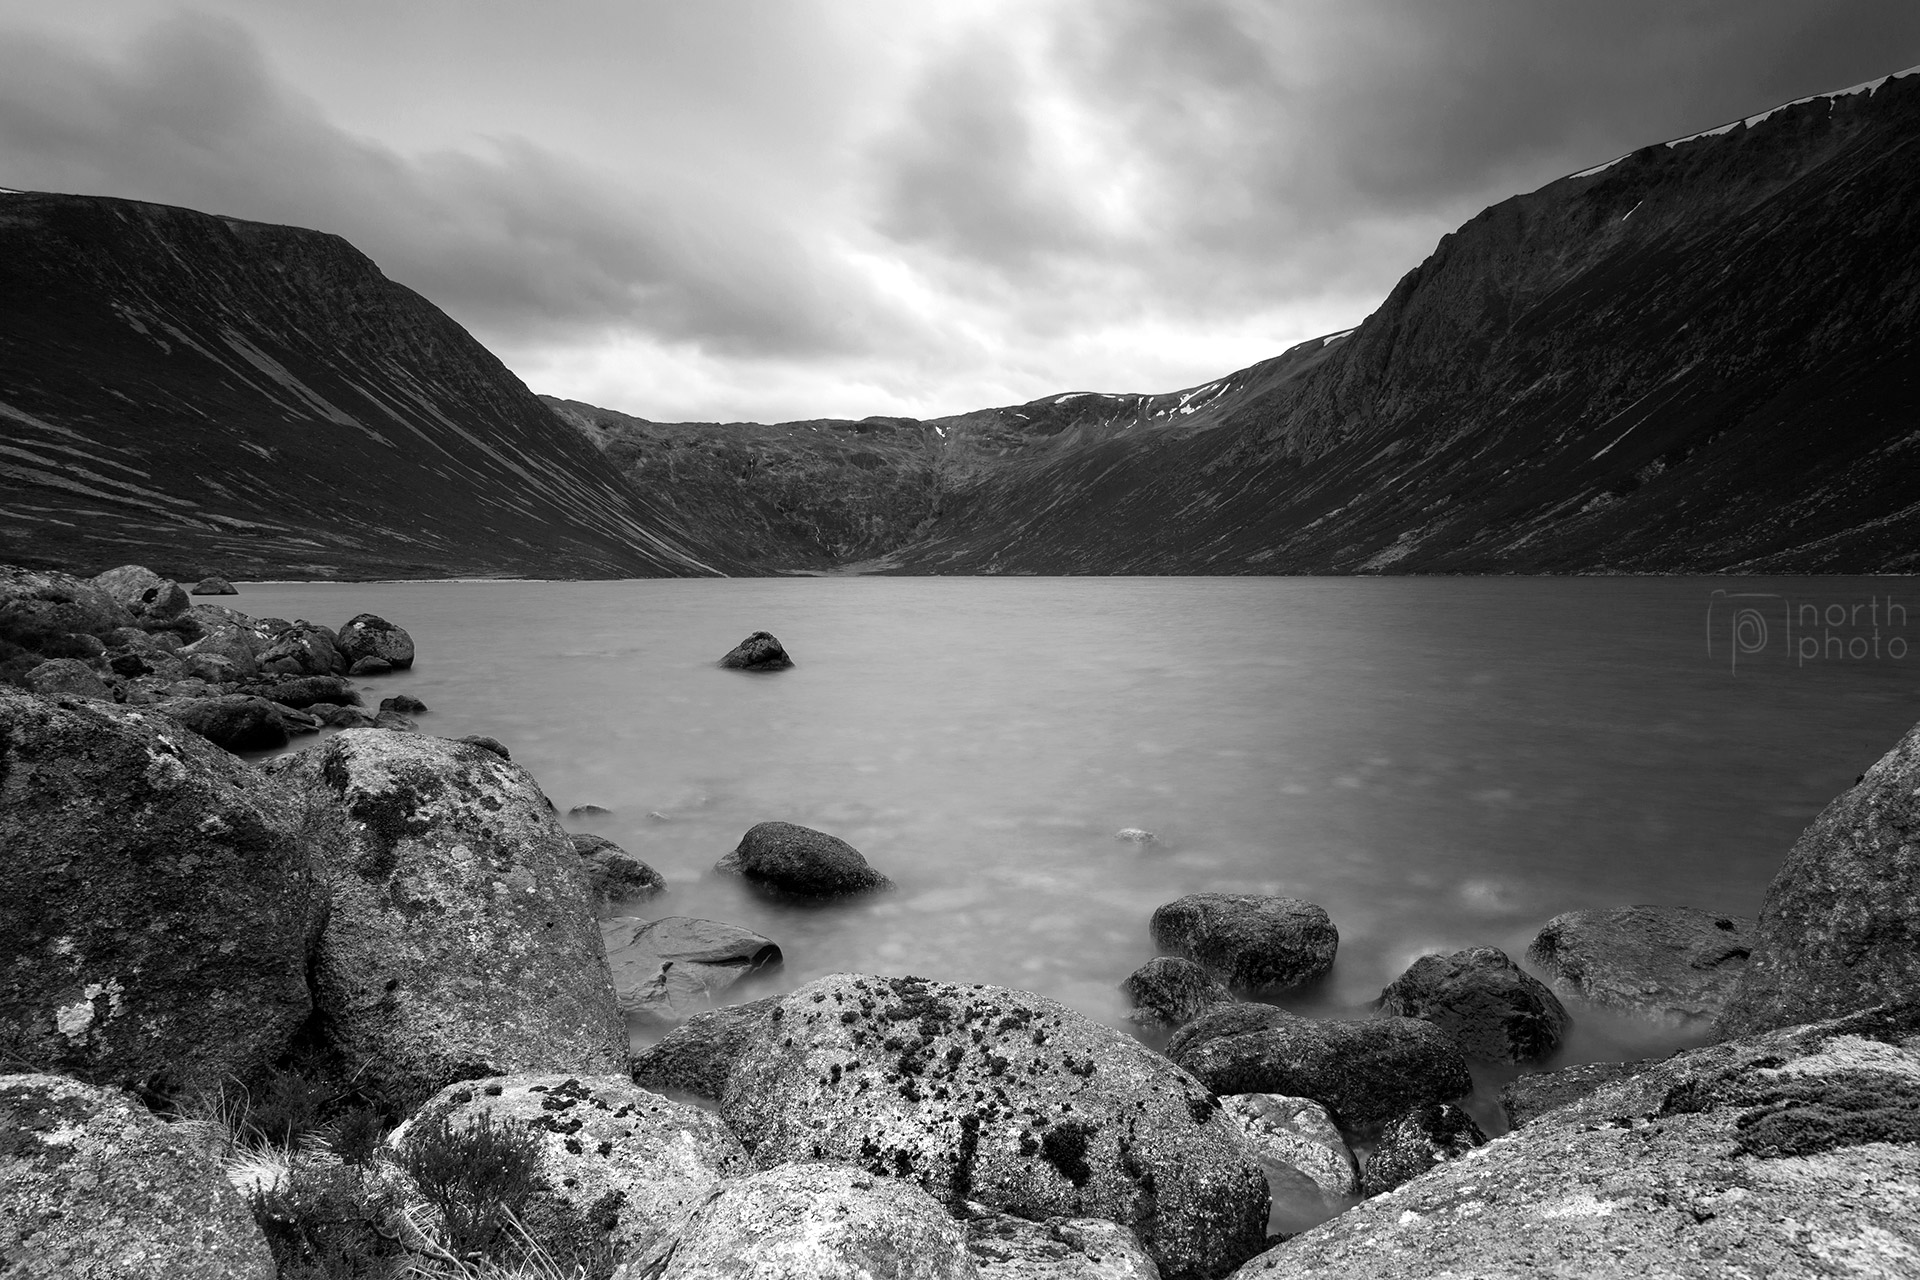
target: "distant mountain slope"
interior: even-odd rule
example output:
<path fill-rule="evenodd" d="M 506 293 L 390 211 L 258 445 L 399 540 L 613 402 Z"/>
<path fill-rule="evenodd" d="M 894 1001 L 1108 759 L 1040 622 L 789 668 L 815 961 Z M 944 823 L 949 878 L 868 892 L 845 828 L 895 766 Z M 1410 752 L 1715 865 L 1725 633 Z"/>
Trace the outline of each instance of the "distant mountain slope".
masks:
<path fill-rule="evenodd" d="M 0 193 L 0 560 L 92 571 L 132 561 L 187 577 L 216 570 L 230 577 L 510 575 L 588 577 L 710 573 L 739 567 L 703 556 L 462 328 L 336 236 L 129 201 L 32 193 Z"/>

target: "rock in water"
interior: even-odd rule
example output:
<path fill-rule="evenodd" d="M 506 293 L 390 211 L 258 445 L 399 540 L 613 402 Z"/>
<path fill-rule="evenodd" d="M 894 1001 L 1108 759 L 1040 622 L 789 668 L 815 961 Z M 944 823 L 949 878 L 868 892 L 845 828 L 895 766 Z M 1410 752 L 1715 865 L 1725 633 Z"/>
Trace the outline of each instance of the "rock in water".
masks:
<path fill-rule="evenodd" d="M 786 822 L 763 822 L 749 829 L 735 849 L 716 863 L 716 871 L 739 874 L 757 886 L 788 896 L 808 898 L 832 898 L 891 888 L 893 882 L 869 865 L 862 854 L 835 836 Z"/>
<path fill-rule="evenodd" d="M 185 613 L 191 604 L 187 592 L 177 583 L 162 577 L 139 565 L 127 565 L 98 574 L 90 582 L 133 614 L 139 625 L 150 628 L 166 626 Z"/>
<path fill-rule="evenodd" d="M 319 856 L 332 910 L 313 965 L 314 996 L 331 1038 L 352 1066 L 397 1101 L 421 1100 L 458 1079 L 523 1072 L 618 1073 L 626 1067 L 626 1036 L 577 856 L 530 775 L 484 748 L 417 735 L 356 728 L 264 767 L 302 790 L 315 822 L 329 833 Z"/>
<path fill-rule="evenodd" d="M 633 1059 L 632 1076 L 635 1083 L 653 1090 L 674 1091 L 717 1102 L 723 1094 L 734 1064 L 747 1052 L 755 1040 L 776 1026 L 769 1017 L 782 998 L 777 996 L 696 1014 Z"/>
<path fill-rule="evenodd" d="M 1192 894 L 1156 909 L 1150 925 L 1155 944 L 1164 952 L 1197 962 L 1231 988 L 1252 994 L 1275 993 L 1299 986 L 1325 974 L 1333 966 L 1339 936 L 1323 907 L 1295 898 L 1217 893 Z"/>
<path fill-rule="evenodd" d="M 589 892 L 596 905 L 645 901 L 665 891 L 666 885 L 659 873 L 643 862 L 631 856 L 611 841 L 599 836 L 586 833 L 572 833 L 570 839 L 586 873 Z"/>
<path fill-rule="evenodd" d="M 763 1167 L 799 1160 L 839 1161 L 919 1183 L 951 1204 L 971 1199 L 1023 1217 L 1099 1217 L 1133 1227 L 1169 1280 L 1215 1275 L 1253 1253 L 1263 1238 L 1268 1196 L 1259 1164 L 1212 1094 L 1180 1069 L 1133 1040 L 1043 996 L 996 987 L 841 974 L 810 982 L 785 997 L 768 1017 L 774 1026 L 732 1065 L 721 1104 L 722 1114 Z"/>
<path fill-rule="evenodd" d="M 1920 989 L 1920 726 L 1870 768 L 1858 784 L 1832 801 L 1798 840 L 1770 885 L 1754 935 L 1752 956 L 1715 1028 L 1723 1038 L 1805 1021 L 1888 1000 L 1909 998 Z"/>
<path fill-rule="evenodd" d="M 779 947 L 769 939 L 743 927 L 715 921 L 681 917 L 666 917 L 637 924 L 631 919 L 610 920 L 601 925 L 607 959 L 613 971 L 621 1011 L 649 1021 L 673 1023 L 712 1006 L 715 998 L 752 973 L 779 966 L 784 961 Z"/>
<path fill-rule="evenodd" d="M 1365 1195 L 1375 1196 L 1396 1188 L 1439 1164 L 1458 1159 L 1488 1141 L 1477 1123 L 1457 1106 L 1445 1103 L 1430 1103 L 1408 1111 L 1386 1127 L 1367 1162 L 1363 1182 Z"/>
<path fill-rule="evenodd" d="M 300 623 L 275 633 L 270 644 L 259 656 L 259 664 L 265 671 L 288 675 L 309 676 L 345 675 L 351 665 L 339 650 L 332 632 L 323 627 Z"/>
<path fill-rule="evenodd" d="M 1528 947 L 1527 959 L 1546 973 L 1550 984 L 1562 995 L 1639 1016 L 1684 1024 L 1711 1020 L 1719 1015 L 1746 966 L 1753 942 L 1754 921 L 1682 907 L 1632 906 L 1606 910 L 1583 910 L 1561 914 L 1546 924 Z"/>
<path fill-rule="evenodd" d="M 125 1276 L 170 1280 L 276 1280 L 275 1261 L 246 1201 L 232 1187 L 219 1164 L 180 1131 L 160 1122 L 131 1096 L 53 1075 L 21 1074 L 0 1077 L 0 1275 L 68 1280 L 117 1280 Z"/>
<path fill-rule="evenodd" d="M 1423 1018 L 1449 1031 L 1469 1057 L 1495 1062 L 1533 1063 L 1557 1050 L 1571 1021 L 1556 996 L 1495 947 L 1477 947 L 1446 955 L 1423 955 L 1381 993 L 1378 1008 L 1385 1015 Z"/>
<path fill-rule="evenodd" d="M 165 1094 L 218 1089 L 231 1077 L 250 1078 L 279 1056 L 310 1012 L 306 959 L 324 909 L 294 803 L 247 765 L 164 718 L 82 700 L 49 701 L 0 686 L 0 1019 L 0 1060 Z"/>
<path fill-rule="evenodd" d="M 190 594 L 195 596 L 216 595 L 238 595 L 237 589 L 227 580 L 215 574 L 202 579 L 190 590 Z"/>
<path fill-rule="evenodd" d="M 411 668 L 415 657 L 415 646 L 408 632 L 373 613 L 363 613 L 355 616 L 340 628 L 337 637 L 338 647 L 350 665 L 366 659 L 381 659 L 394 669 Z"/>
<path fill-rule="evenodd" d="M 1234 996 L 1203 968 L 1189 960 L 1164 956 L 1154 958 L 1123 980 L 1119 988 L 1129 999 L 1134 1008 L 1131 1018 L 1144 1026 L 1176 1029 L 1217 1005 L 1234 1003 Z"/>
<path fill-rule="evenodd" d="M 765 631 L 755 631 L 722 658 L 719 665 L 725 668 L 755 671 L 771 671 L 791 668 L 794 664 L 776 637 Z"/>

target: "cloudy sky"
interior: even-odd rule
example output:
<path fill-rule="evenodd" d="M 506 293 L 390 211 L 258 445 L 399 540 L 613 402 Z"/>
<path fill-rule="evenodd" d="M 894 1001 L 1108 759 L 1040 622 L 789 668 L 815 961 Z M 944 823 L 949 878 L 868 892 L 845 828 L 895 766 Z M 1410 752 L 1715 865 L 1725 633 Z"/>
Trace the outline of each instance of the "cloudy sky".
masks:
<path fill-rule="evenodd" d="M 466 325 L 534 388 L 665 421 L 950 413 L 1070 390 L 1159 391 L 1194 385 L 1363 318 L 1444 233 L 1491 202 L 1640 146 L 1920 63 L 1920 6 L 1909 0 L 549 0 L 70 0 L 0 0 L 0 186 L 132 197 L 338 232 Z"/>

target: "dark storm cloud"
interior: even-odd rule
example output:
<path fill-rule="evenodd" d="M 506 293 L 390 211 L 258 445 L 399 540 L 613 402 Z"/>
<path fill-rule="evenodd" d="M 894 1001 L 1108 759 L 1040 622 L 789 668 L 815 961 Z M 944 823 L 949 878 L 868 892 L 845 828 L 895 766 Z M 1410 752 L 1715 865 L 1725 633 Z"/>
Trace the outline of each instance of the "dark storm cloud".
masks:
<path fill-rule="evenodd" d="M 622 328 L 723 352 L 790 355 L 820 354 L 863 344 L 875 314 L 858 285 L 730 191 L 706 191 L 681 176 L 628 187 L 553 149 L 520 137 L 493 138 L 476 148 L 409 155 L 331 125 L 318 106 L 276 81 L 254 39 L 233 21 L 187 14 L 159 23 L 118 59 L 97 56 L 57 40 L 15 32 L 0 38 L 0 185 L 123 195 L 247 218 L 316 227 L 343 235 L 398 279 L 465 320 L 505 337 Z"/>

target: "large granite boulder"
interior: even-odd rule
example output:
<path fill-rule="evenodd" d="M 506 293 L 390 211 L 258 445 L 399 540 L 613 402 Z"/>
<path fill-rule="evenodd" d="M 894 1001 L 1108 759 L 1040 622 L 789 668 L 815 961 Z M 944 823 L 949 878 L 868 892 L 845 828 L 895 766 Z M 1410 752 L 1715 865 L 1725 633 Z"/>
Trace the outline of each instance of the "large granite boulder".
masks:
<path fill-rule="evenodd" d="M 1471 1092 L 1472 1080 L 1460 1048 L 1449 1033 L 1422 1018 L 1386 1017 L 1362 1021 L 1313 1020 L 1282 1014 L 1265 1025 L 1246 1028 L 1237 1021 L 1244 1016 L 1232 1008 L 1213 1012 L 1189 1025 L 1168 1049 L 1174 1060 L 1217 1094 L 1266 1093 L 1309 1098 L 1327 1107 L 1344 1130 L 1368 1134 L 1412 1106 L 1457 1099 Z"/>
<path fill-rule="evenodd" d="M 1754 935 L 1752 955 L 1715 1027 L 1717 1035 L 1729 1037 L 1810 1020 L 1920 992 L 1920 729 L 1919 725 L 1869 769 L 1858 784 L 1832 801 L 1798 840 L 1769 887 Z"/>
<path fill-rule="evenodd" d="M 522 1126 L 539 1142 L 534 1171 L 541 1183 L 521 1215 L 531 1237 L 559 1257 L 583 1245 L 618 1256 L 650 1249 L 676 1235 L 691 1214 L 730 1180 L 753 1172 L 753 1166 L 734 1134 L 713 1113 L 651 1093 L 622 1076 L 520 1075 L 460 1082 L 437 1093 L 394 1139 L 402 1154 L 417 1147 L 439 1126 L 452 1133 L 466 1133 L 484 1121 L 496 1128 Z"/>
<path fill-rule="evenodd" d="M 41 662 L 29 670 L 24 677 L 25 686 L 30 692 L 49 698 L 64 695 L 112 701 L 112 692 L 90 664 L 73 658 L 55 658 Z"/>
<path fill-rule="evenodd" d="M 1376 1196 L 1393 1189 L 1441 1164 L 1464 1156 L 1487 1142 L 1486 1134 L 1465 1111 L 1449 1103 L 1429 1103 L 1409 1110 L 1389 1124 L 1383 1131 L 1367 1161 L 1363 1174 L 1363 1190 L 1367 1196 Z"/>
<path fill-rule="evenodd" d="M 931 1196 L 913 1184 L 840 1164 L 792 1163 L 731 1182 L 697 1210 L 676 1237 L 629 1260 L 624 1274 L 644 1280 L 980 1280 L 962 1228 Z"/>
<path fill-rule="evenodd" d="M 1632 1275 L 1689 1280 L 1742 1277 L 1911 1276 L 1920 1243 L 1920 1010 L 1881 1009 L 1686 1052 L 1564 1107 L 1257 1257 L 1234 1274 L 1238 1280 L 1347 1276 L 1397 1280 L 1453 1275 L 1491 1280 Z"/>
<path fill-rule="evenodd" d="M 841 974 L 810 982 L 784 998 L 768 1016 L 775 1026 L 732 1065 L 721 1102 L 721 1113 L 763 1167 L 807 1159 L 840 1161 L 918 1183 L 953 1205 L 971 1199 L 1023 1217 L 1100 1217 L 1132 1227 L 1170 1280 L 1217 1274 L 1260 1247 L 1269 1197 L 1258 1162 L 1213 1095 L 1183 1071 L 1131 1039 L 1041 995 L 988 986 Z"/>
<path fill-rule="evenodd" d="M 619 905 L 645 901 L 665 891 L 666 885 L 659 873 L 645 863 L 631 856 L 612 841 L 589 833 L 572 833 L 570 838 L 587 878 L 589 893 L 597 905 Z"/>
<path fill-rule="evenodd" d="M 776 637 L 765 631 L 755 631 L 720 659 L 719 665 L 724 668 L 754 671 L 773 671 L 791 668 L 794 664 Z"/>
<path fill-rule="evenodd" d="M 1297 898 L 1201 892 L 1158 907 L 1149 922 L 1155 945 L 1167 954 L 1196 962 L 1233 990 L 1257 995 L 1281 992 L 1309 982 L 1325 974 L 1333 965 L 1338 943 L 1337 932 L 1324 908 Z"/>
<path fill-rule="evenodd" d="M 119 1280 L 130 1277 L 164 1277 L 168 1280 L 276 1280 L 275 1262 L 248 1206 L 215 1161 L 184 1134 L 161 1122 L 131 1096 L 51 1074 L 0 1075 L 0 1274 L 10 1279 Z"/>
<path fill-rule="evenodd" d="M 1603 910 L 1582 910 L 1565 913 L 1547 922 L 1527 949 L 1526 959 L 1546 975 L 1549 983 L 1560 995 L 1621 1012 L 1684 1026 L 1710 1021 L 1719 1015 L 1746 966 L 1753 943 L 1754 920 L 1688 908 L 1640 905 Z"/>
<path fill-rule="evenodd" d="M 173 699 L 154 704 L 153 710 L 230 752 L 270 750 L 285 746 L 290 738 L 288 725 L 275 704 L 259 697 L 234 694 L 207 698 Z"/>
<path fill-rule="evenodd" d="M 762 822 L 747 830 L 736 848 L 716 863 L 715 870 L 740 875 L 755 886 L 789 897 L 816 899 L 835 898 L 893 887 L 891 880 L 870 866 L 859 852 L 837 837 L 795 824 L 783 822 Z"/>
<path fill-rule="evenodd" d="M 366 659 L 382 660 L 392 669 L 411 668 L 415 657 L 415 647 L 410 635 L 402 628 L 374 614 L 362 613 L 350 619 L 337 633 L 337 644 L 350 666 Z"/>
<path fill-rule="evenodd" d="M 1493 1062 L 1528 1063 L 1548 1057 L 1560 1046 L 1571 1020 L 1557 998 L 1540 982 L 1519 968 L 1505 953 L 1493 947 L 1477 947 L 1446 955 L 1424 954 L 1382 992 L 1377 1006 L 1384 1015 L 1423 1018 L 1449 1031 L 1468 1057 Z"/>
<path fill-rule="evenodd" d="M 0 564 L 0 638 L 37 651 L 48 638 L 77 633 L 105 636 L 116 628 L 134 626 L 132 613 L 109 593 L 89 581 L 61 572 L 24 569 Z"/>
<path fill-rule="evenodd" d="M 0 1021 L 0 1060 L 163 1094 L 217 1089 L 231 1077 L 250 1078 L 280 1054 L 310 1012 L 306 961 L 324 909 L 297 814 L 278 789 L 237 759 L 162 717 L 76 699 L 52 701 L 0 687 Z"/>
<path fill-rule="evenodd" d="M 676 916 L 640 922 L 624 917 L 601 925 L 606 956 L 613 973 L 620 1011 L 645 1022 L 672 1024 L 713 1006 L 715 999 L 747 976 L 777 967 L 784 961 L 781 950 L 772 940 L 744 927 L 723 922 Z"/>
<path fill-rule="evenodd" d="M 1149 1030 L 1176 1030 L 1215 1006 L 1234 1003 L 1234 995 L 1205 969 L 1192 961 L 1174 957 L 1163 956 L 1152 959 L 1121 982 L 1120 989 L 1134 1007 L 1129 1019 Z"/>
<path fill-rule="evenodd" d="M 734 1065 L 758 1039 L 772 1029 L 771 1014 L 782 998 L 776 996 L 695 1014 L 632 1059 L 631 1073 L 634 1083 L 653 1090 L 687 1095 L 717 1103 L 725 1091 L 726 1083 Z"/>
<path fill-rule="evenodd" d="M 142 566 L 128 564 L 94 576 L 90 582 L 113 599 L 134 617 L 138 625 L 147 628 L 167 627 L 186 613 L 191 604 L 188 594 L 178 583 L 165 578 Z"/>
<path fill-rule="evenodd" d="M 626 1067 L 626 1036 L 576 854 L 533 779 L 524 770 L 477 746 L 418 735 L 355 728 L 263 767 L 301 792 L 314 824 L 327 832 L 319 860 L 332 910 L 313 965 L 313 992 L 330 1038 L 350 1066 L 396 1101 L 419 1101 L 456 1080 L 536 1071 L 614 1075 Z"/>

